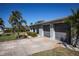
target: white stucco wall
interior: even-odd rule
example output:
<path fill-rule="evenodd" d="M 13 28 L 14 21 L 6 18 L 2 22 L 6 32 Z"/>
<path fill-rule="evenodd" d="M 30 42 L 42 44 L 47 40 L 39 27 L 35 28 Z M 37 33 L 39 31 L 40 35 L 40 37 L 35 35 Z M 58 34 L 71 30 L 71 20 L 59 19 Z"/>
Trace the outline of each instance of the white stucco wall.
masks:
<path fill-rule="evenodd" d="M 33 32 L 33 29 L 30 29 L 30 32 Z"/>
<path fill-rule="evenodd" d="M 37 33 L 37 29 L 35 29 L 35 33 Z"/>
<path fill-rule="evenodd" d="M 44 32 L 42 27 L 40 28 L 39 29 L 39 35 L 43 37 L 44 36 Z"/>
<path fill-rule="evenodd" d="M 55 36 L 55 31 L 52 23 L 50 26 L 50 40 L 55 40 L 56 39 Z"/>

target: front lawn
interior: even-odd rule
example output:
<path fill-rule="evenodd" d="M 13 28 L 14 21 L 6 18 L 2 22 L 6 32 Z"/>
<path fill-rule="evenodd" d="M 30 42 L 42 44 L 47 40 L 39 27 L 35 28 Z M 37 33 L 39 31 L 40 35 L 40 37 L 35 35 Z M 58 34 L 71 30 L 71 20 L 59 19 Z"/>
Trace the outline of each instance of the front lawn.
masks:
<path fill-rule="evenodd" d="M 16 34 L 2 34 L 4 35 L 0 35 L 0 42 L 13 40 L 16 40 Z"/>
<path fill-rule="evenodd" d="M 0 34 L 0 42 L 7 41 L 14 40 L 18 39 L 18 34 L 16 33 L 17 34 L 13 33 L 3 33 L 5 34 Z M 36 33 L 32 32 L 19 32 L 19 39 L 23 39 L 28 37 L 29 36 L 36 37 L 38 35 Z"/>
<path fill-rule="evenodd" d="M 62 48 L 61 47 L 57 48 L 50 50 L 45 51 L 33 54 L 33 56 L 79 56 L 79 52 L 77 51 L 73 51 L 66 48 Z"/>

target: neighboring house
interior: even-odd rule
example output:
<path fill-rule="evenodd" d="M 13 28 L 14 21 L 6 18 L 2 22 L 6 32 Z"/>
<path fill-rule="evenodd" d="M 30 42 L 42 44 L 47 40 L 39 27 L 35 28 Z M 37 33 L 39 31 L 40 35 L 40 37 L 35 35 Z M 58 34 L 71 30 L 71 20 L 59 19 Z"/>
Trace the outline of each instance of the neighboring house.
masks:
<path fill-rule="evenodd" d="M 2 25 L 0 25 L 0 34 L 3 34 Z"/>
<path fill-rule="evenodd" d="M 66 17 L 61 19 L 49 21 L 37 24 L 30 26 L 30 31 L 38 33 L 41 37 L 42 36 L 50 37 L 51 40 L 58 39 L 65 39 L 66 37 L 66 32 L 69 28 L 69 26 L 68 25 L 64 23 L 64 20 L 68 18 L 69 17 Z"/>

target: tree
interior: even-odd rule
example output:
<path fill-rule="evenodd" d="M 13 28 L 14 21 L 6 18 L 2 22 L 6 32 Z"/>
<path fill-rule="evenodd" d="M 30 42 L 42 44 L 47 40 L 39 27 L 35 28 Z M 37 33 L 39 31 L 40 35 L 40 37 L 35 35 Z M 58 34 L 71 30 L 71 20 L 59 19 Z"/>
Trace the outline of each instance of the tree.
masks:
<path fill-rule="evenodd" d="M 66 23 L 70 26 L 70 30 L 67 32 L 70 32 L 71 40 L 71 44 L 75 47 L 76 47 L 79 37 L 79 9 L 75 10 L 72 9 L 71 12 L 72 10 L 72 15 L 70 16 L 69 17 L 66 21 L 65 19 L 65 23 Z"/>
<path fill-rule="evenodd" d="M 9 18 L 9 22 L 12 26 L 15 33 L 17 30 L 18 37 L 19 39 L 19 32 L 22 26 L 22 23 L 23 19 L 21 13 L 18 11 L 12 11 L 12 12 Z"/>
<path fill-rule="evenodd" d="M 25 20 L 21 20 L 22 26 L 27 26 L 27 22 Z"/>
<path fill-rule="evenodd" d="M 21 24 L 23 25 L 21 27 L 25 32 L 27 28 L 27 22 L 25 20 L 21 20 Z"/>
<path fill-rule="evenodd" d="M 74 45 L 74 47 L 76 47 L 78 43 L 79 39 L 79 9 L 75 10 L 72 10 L 73 14 L 74 24 L 74 30 L 75 28 L 74 33 L 76 33 L 75 36 L 76 34 L 76 39 Z"/>
<path fill-rule="evenodd" d="M 0 18 L 0 26 L 1 30 L 5 31 L 4 30 L 4 22 L 2 18 Z"/>

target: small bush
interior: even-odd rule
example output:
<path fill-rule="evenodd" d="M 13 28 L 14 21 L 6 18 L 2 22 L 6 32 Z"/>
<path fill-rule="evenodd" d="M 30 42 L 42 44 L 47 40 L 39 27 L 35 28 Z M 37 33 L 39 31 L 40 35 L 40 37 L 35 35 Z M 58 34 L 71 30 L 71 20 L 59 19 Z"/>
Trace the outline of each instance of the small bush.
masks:
<path fill-rule="evenodd" d="M 26 33 L 30 36 L 35 37 L 37 36 L 37 33 L 33 32 L 28 32 Z"/>
<path fill-rule="evenodd" d="M 8 29 L 3 32 L 7 33 L 11 33 L 12 31 L 12 29 Z"/>

